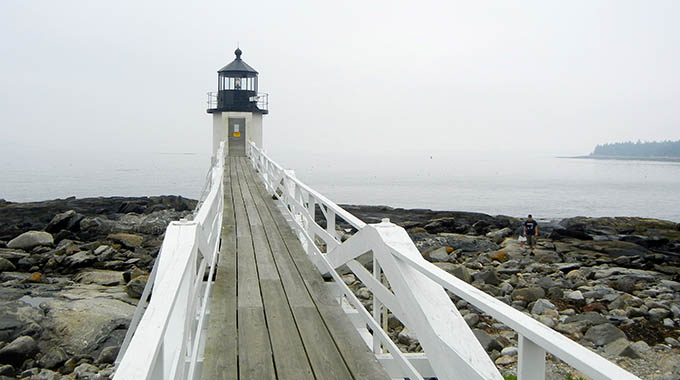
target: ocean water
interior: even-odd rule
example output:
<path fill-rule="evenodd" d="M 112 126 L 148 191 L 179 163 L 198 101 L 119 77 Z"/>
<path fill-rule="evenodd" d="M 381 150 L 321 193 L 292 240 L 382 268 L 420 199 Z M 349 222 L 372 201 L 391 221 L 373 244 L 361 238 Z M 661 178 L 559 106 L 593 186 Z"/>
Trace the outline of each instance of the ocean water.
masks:
<path fill-rule="evenodd" d="M 569 159 L 537 154 L 515 154 L 449 153 L 437 155 L 419 154 L 364 154 L 347 158 L 340 155 L 325 156 L 320 154 L 281 151 L 269 152 L 284 167 L 294 169 L 300 179 L 337 203 L 387 205 L 397 207 L 471 211 L 524 217 L 528 212 L 541 219 L 577 216 L 634 216 L 659 218 L 680 222 L 680 162 L 668 162 Z M 67 197 L 108 196 L 117 195 L 128 196 L 174 194 L 195 198 L 200 196 L 210 161 L 208 153 L 158 152 L 131 153 L 105 152 L 33 152 L 15 151 L 0 153 L 0 198 L 12 201 L 32 201 Z"/>

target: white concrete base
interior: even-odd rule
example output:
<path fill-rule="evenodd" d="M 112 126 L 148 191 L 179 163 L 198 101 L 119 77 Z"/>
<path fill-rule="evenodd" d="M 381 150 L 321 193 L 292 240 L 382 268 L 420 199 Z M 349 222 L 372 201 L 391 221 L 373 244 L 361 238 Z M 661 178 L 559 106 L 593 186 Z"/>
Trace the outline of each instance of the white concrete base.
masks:
<path fill-rule="evenodd" d="M 212 155 L 215 155 L 219 147 L 220 141 L 226 141 L 226 139 L 228 128 L 229 118 L 245 118 L 245 131 L 247 143 L 252 141 L 258 148 L 262 149 L 263 145 L 262 116 L 260 113 L 243 112 L 220 112 L 218 113 L 213 113 L 213 128 Z M 228 143 L 225 150 L 225 154 L 228 155 Z"/>

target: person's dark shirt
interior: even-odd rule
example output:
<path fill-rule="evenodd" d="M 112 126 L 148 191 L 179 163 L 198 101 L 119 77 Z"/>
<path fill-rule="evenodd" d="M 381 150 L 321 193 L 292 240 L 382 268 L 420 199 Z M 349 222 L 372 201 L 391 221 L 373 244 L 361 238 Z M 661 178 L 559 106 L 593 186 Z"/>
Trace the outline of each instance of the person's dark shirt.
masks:
<path fill-rule="evenodd" d="M 531 220 L 531 221 L 528 220 L 524 222 L 524 226 L 526 229 L 526 236 L 535 235 L 536 231 L 536 228 L 538 224 L 535 220 Z"/>

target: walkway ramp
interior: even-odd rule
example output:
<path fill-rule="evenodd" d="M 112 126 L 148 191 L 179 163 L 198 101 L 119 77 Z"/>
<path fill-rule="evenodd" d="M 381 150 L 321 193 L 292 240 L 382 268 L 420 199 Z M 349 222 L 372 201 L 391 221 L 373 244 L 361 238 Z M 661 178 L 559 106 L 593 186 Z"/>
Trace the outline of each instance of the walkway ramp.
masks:
<path fill-rule="evenodd" d="M 388 375 L 358 334 L 327 287 L 319 272 L 311 262 L 300 243 L 254 171 L 250 159 L 243 157 L 227 157 L 224 179 L 224 210 L 221 245 L 213 295 L 211 299 L 209 323 L 202 373 L 202 380 L 253 379 L 263 380 L 270 379 L 389 379 Z"/>

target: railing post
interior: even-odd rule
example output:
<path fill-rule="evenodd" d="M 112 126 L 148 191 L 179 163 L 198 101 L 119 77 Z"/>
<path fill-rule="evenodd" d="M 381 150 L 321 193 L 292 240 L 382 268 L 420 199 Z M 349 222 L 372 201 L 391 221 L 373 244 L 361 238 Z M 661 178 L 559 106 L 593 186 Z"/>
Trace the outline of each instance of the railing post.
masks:
<path fill-rule="evenodd" d="M 378 324 L 382 325 L 384 321 L 382 319 L 383 315 L 382 314 L 383 305 L 378 298 L 376 293 L 374 291 L 373 296 L 373 317 Z M 373 277 L 379 282 L 381 282 L 382 274 L 382 270 L 379 262 L 377 258 L 374 253 L 373 258 Z M 376 355 L 382 353 L 381 343 L 378 335 L 375 331 L 373 334 L 373 351 Z M 383 330 L 388 331 L 384 327 Z"/>
<path fill-rule="evenodd" d="M 545 353 L 544 349 L 525 337 L 518 334 L 519 338 L 518 353 L 518 380 L 545 380 Z"/>

